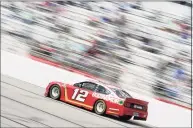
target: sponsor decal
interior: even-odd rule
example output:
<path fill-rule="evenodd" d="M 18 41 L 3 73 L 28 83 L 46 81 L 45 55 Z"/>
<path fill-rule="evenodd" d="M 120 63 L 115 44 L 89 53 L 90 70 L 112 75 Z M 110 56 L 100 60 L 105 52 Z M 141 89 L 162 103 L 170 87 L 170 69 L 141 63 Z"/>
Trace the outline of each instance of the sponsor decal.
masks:
<path fill-rule="evenodd" d="M 111 108 L 108 109 L 115 111 L 119 111 L 119 109 Z"/>
<path fill-rule="evenodd" d="M 97 93 L 93 93 L 92 96 L 93 97 L 99 98 L 104 100 L 109 101 L 113 103 L 120 104 L 118 105 L 123 105 L 124 101 L 113 97 L 111 96 L 106 95 Z"/>
<path fill-rule="evenodd" d="M 120 105 L 123 105 L 124 103 L 123 99 L 122 101 L 121 99 L 119 102 Z"/>

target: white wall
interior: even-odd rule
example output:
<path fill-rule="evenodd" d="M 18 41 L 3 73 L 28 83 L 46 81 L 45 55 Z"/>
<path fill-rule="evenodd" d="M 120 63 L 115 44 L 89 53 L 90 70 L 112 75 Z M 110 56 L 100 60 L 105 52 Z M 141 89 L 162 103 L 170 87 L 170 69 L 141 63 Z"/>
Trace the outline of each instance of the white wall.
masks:
<path fill-rule="evenodd" d="M 82 81 L 86 79 L 89 79 L 84 76 L 67 71 L 54 67 L 41 63 L 37 62 L 25 57 L 20 56 L 1 50 L 1 73 L 30 83 L 34 84 L 38 86 L 45 87 L 51 81 L 71 82 Z M 149 116 L 146 122 L 142 122 L 155 126 L 160 127 L 190 127 L 191 125 L 191 111 L 186 109 L 182 108 L 158 101 L 154 99 L 148 97 L 142 96 L 136 93 L 132 92 L 130 92 L 132 96 L 138 98 L 143 99 L 149 102 Z"/>
<path fill-rule="evenodd" d="M 79 81 L 83 79 L 89 79 L 81 75 L 69 72 L 52 66 L 48 66 L 47 64 L 40 63 L 36 61 L 34 61 L 29 58 L 23 57 L 25 56 L 20 56 L 4 51 L 1 50 L 1 73 L 9 76 L 17 78 L 30 83 L 34 84 L 38 86 L 45 87 L 50 81 L 54 81 L 69 82 Z"/>

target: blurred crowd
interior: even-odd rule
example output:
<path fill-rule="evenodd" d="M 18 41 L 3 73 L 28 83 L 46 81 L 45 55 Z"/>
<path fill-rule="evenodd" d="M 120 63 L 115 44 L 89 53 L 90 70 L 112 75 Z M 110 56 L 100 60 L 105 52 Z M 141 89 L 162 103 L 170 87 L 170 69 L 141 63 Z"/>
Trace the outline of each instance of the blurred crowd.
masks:
<path fill-rule="evenodd" d="M 143 2 L 82 2 L 61 1 L 57 2 L 2 2 L 1 15 L 1 33 L 18 39 L 30 48 L 29 54 L 40 58 L 59 63 L 62 65 L 72 67 L 117 84 L 129 84 L 123 74 L 131 74 L 137 77 L 137 80 L 142 80 L 142 84 L 152 88 L 152 92 L 158 96 L 176 100 L 190 104 L 191 90 L 191 77 L 190 73 L 191 61 L 191 15 L 180 16 L 168 13 L 161 10 L 154 10 L 146 7 Z M 140 73 L 131 69 L 137 69 L 143 69 Z M 143 86 L 137 88 L 144 90 Z M 149 75 L 145 72 L 151 72 Z M 164 2 L 173 4 L 172 2 Z M 147 79 L 148 82 L 143 81 Z"/>

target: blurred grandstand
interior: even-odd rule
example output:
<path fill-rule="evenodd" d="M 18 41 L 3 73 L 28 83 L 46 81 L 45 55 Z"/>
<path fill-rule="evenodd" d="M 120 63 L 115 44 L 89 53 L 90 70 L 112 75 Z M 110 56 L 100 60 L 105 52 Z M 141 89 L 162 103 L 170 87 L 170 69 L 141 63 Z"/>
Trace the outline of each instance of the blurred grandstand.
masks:
<path fill-rule="evenodd" d="M 26 54 L 54 62 L 66 67 L 71 67 L 88 73 L 108 81 L 135 91 L 164 99 L 188 106 L 191 104 L 191 33 L 191 12 L 181 15 L 176 12 L 171 13 L 160 9 L 150 8 L 147 4 L 154 3 L 152 2 L 89 2 L 68 2 L 60 1 L 58 2 L 33 2 L 29 3 L 19 2 L 2 2 L 1 7 L 1 19 L 2 49 L 19 54 Z M 189 4 L 183 5 L 170 2 L 163 2 L 161 3 L 155 2 L 163 6 L 170 4 L 172 6 L 178 6 L 182 9 L 186 10 L 190 10 Z"/>

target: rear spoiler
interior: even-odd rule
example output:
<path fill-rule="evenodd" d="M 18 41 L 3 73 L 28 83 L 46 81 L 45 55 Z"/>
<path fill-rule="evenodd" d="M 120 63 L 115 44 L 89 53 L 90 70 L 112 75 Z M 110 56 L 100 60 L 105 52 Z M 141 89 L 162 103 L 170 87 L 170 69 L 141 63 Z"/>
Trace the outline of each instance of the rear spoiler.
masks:
<path fill-rule="evenodd" d="M 149 102 L 148 102 L 141 100 L 133 98 L 126 98 L 125 102 L 127 102 L 141 105 L 148 106 Z"/>

